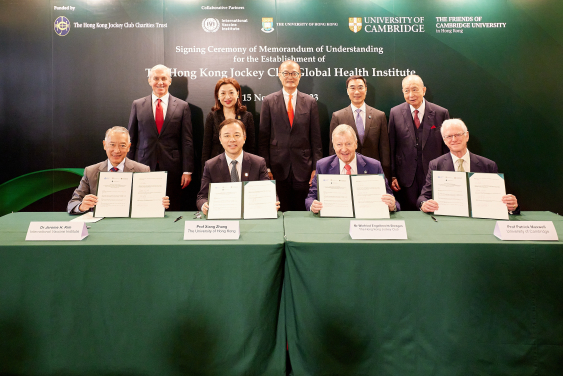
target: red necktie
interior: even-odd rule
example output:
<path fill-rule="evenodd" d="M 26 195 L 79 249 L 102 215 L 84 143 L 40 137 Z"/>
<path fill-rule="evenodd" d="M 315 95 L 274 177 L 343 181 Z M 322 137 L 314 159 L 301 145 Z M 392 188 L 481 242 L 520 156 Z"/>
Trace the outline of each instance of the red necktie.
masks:
<path fill-rule="evenodd" d="M 161 99 L 157 99 L 157 102 L 155 114 L 155 120 L 158 132 L 160 134 L 163 124 L 164 121 L 163 110 L 161 103 Z"/>
<path fill-rule="evenodd" d="M 346 175 L 351 175 L 351 166 L 347 164 L 344 167 L 346 171 Z"/>
<path fill-rule="evenodd" d="M 414 122 L 416 126 L 417 130 L 420 126 L 420 121 L 418 117 L 418 110 L 415 110 L 414 113 Z"/>
<path fill-rule="evenodd" d="M 110 172 L 117 172 L 120 170 L 116 167 L 112 167 L 110 170 Z"/>
<path fill-rule="evenodd" d="M 288 110 L 288 116 L 290 124 L 291 128 L 292 127 L 294 118 L 294 113 L 292 103 L 292 96 L 290 93 L 289 97 Z"/>

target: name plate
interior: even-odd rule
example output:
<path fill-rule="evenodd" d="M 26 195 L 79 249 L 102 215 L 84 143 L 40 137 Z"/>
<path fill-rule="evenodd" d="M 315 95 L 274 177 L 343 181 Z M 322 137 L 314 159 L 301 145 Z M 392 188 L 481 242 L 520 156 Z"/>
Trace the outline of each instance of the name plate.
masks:
<path fill-rule="evenodd" d="M 407 239 L 407 234 L 405 222 L 404 220 L 350 220 L 350 235 L 352 239 L 386 240 Z"/>
<path fill-rule="evenodd" d="M 185 225 L 184 240 L 237 240 L 240 236 L 239 221 L 219 221 L 208 220 L 204 221 L 185 221 Z"/>
<path fill-rule="evenodd" d="M 552 221 L 512 221 L 508 222 L 504 221 L 497 221 L 494 230 L 494 235 L 501 240 L 528 240 L 551 241 L 558 241 L 558 236 Z"/>
<path fill-rule="evenodd" d="M 84 239 L 88 234 L 87 228 L 85 222 L 31 222 L 30 223 L 25 241 L 42 241 L 77 240 L 79 241 Z"/>

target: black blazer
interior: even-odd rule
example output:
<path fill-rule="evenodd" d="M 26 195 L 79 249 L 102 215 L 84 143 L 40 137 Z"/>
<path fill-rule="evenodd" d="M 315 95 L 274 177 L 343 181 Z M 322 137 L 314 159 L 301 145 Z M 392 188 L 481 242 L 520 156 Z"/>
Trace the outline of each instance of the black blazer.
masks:
<path fill-rule="evenodd" d="M 417 166 L 417 159 L 416 138 L 414 134 L 413 121 L 409 104 L 405 102 L 400 105 L 393 107 L 390 112 L 389 125 L 389 137 L 391 156 L 391 173 L 392 177 L 397 177 L 400 187 L 410 187 L 413 183 L 415 178 Z M 430 161 L 450 151 L 445 144 L 441 135 L 441 126 L 444 120 L 450 119 L 448 110 L 425 100 L 425 111 L 422 124 L 423 129 L 422 148 L 422 161 L 424 174 L 426 175 L 428 170 L 428 165 Z"/>
<path fill-rule="evenodd" d="M 151 95 L 133 101 L 128 127 L 131 138 L 131 148 L 127 156 L 128 158 L 149 166 L 151 170 L 155 172 L 157 161 L 161 170 L 176 174 L 194 171 L 194 156 L 192 132 L 191 115 L 188 103 L 170 95 L 166 114 L 161 133 L 158 133 L 152 108 L 152 97 Z"/>
<path fill-rule="evenodd" d="M 206 162 L 204 168 L 200 190 L 197 196 L 197 207 L 200 211 L 203 204 L 208 201 L 209 183 L 231 182 L 231 177 L 224 152 Z M 269 180 L 266 163 L 263 158 L 250 153 L 243 152 L 243 160 L 241 168 L 241 181 L 246 181 Z"/>
<path fill-rule="evenodd" d="M 267 166 L 271 169 L 274 179 L 279 180 L 286 180 L 291 166 L 295 178 L 299 181 L 309 181 L 318 160 L 322 159 L 322 145 L 320 132 L 318 110 L 316 100 L 308 95 L 297 91 L 296 105 L 293 126 L 290 126 L 282 90 L 266 96 L 263 100 L 260 119 L 259 142 L 259 153 L 266 161 Z"/>
<path fill-rule="evenodd" d="M 202 150 L 202 167 L 206 161 L 220 154 L 225 152 L 219 140 L 219 134 L 218 130 L 219 126 L 225 119 L 222 109 L 215 111 L 211 111 L 206 118 L 204 132 Z M 242 115 L 238 115 L 236 118 L 242 121 L 246 129 L 246 140 L 243 149 L 245 152 L 254 153 L 255 139 L 255 134 L 253 117 L 252 113 L 245 111 Z"/>

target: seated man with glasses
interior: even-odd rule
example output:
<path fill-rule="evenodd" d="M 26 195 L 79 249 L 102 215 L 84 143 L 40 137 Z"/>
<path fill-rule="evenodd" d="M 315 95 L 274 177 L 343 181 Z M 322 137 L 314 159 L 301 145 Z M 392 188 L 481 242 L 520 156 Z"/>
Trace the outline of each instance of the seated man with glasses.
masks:
<path fill-rule="evenodd" d="M 210 183 L 218 183 L 247 181 L 270 180 L 264 158 L 243 151 L 243 147 L 246 139 L 246 131 L 244 123 L 237 119 L 226 119 L 219 126 L 218 130 L 219 136 L 219 140 L 225 151 L 205 163 L 200 190 L 197 196 L 197 208 L 207 215 L 209 208 L 208 200 Z M 280 203 L 278 201 L 275 208 L 279 210 Z"/>
<path fill-rule="evenodd" d="M 453 119 L 444 121 L 441 128 L 441 134 L 450 152 L 430 161 L 425 184 L 417 201 L 418 207 L 424 212 L 433 212 L 439 209 L 439 203 L 432 199 L 432 171 L 454 171 L 469 172 L 498 173 L 498 168 L 496 163 L 488 159 L 470 152 L 467 147 L 467 143 L 469 139 L 469 133 L 465 124 L 459 119 Z M 502 200 L 510 214 L 519 214 L 520 210 L 515 196 L 510 194 L 503 196 Z"/>
<path fill-rule="evenodd" d="M 131 144 L 129 133 L 127 129 L 123 127 L 116 126 L 107 130 L 103 142 L 104 149 L 108 157 L 105 161 L 86 167 L 79 186 L 74 192 L 71 199 L 67 205 L 67 212 L 70 214 L 82 214 L 92 209 L 97 203 L 97 190 L 98 176 L 99 172 L 150 172 L 149 167 L 145 165 L 126 158 L 126 156 L 129 151 Z M 168 209 L 170 204 L 169 197 L 165 195 L 162 202 L 164 207 Z"/>
<path fill-rule="evenodd" d="M 365 156 L 378 160 L 381 164 L 386 177 L 390 182 L 391 176 L 391 168 L 389 138 L 387 124 L 387 119 L 385 113 L 366 104 L 365 100 L 367 92 L 366 79 L 362 76 L 358 75 L 354 75 L 347 78 L 346 86 L 351 105 L 333 113 L 330 125 L 329 155 L 333 155 L 335 152 L 332 142 L 332 135 L 335 128 L 341 124 L 348 124 L 353 128 L 357 137 L 357 152 Z"/>

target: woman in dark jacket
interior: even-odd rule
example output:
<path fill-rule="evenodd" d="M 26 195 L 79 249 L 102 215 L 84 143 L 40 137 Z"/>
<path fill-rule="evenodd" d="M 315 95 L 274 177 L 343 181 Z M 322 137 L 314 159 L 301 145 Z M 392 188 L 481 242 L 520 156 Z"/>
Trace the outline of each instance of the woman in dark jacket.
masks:
<path fill-rule="evenodd" d="M 246 106 L 242 105 L 241 98 L 241 88 L 238 82 L 233 78 L 221 78 L 217 83 L 214 91 L 215 99 L 215 104 L 206 118 L 204 132 L 202 150 L 202 166 L 208 160 L 224 152 L 224 149 L 220 143 L 218 129 L 220 124 L 226 119 L 238 119 L 244 123 L 246 130 L 246 141 L 243 150 L 250 153 L 254 153 L 255 135 L 253 116 L 250 112 L 246 111 Z"/>

